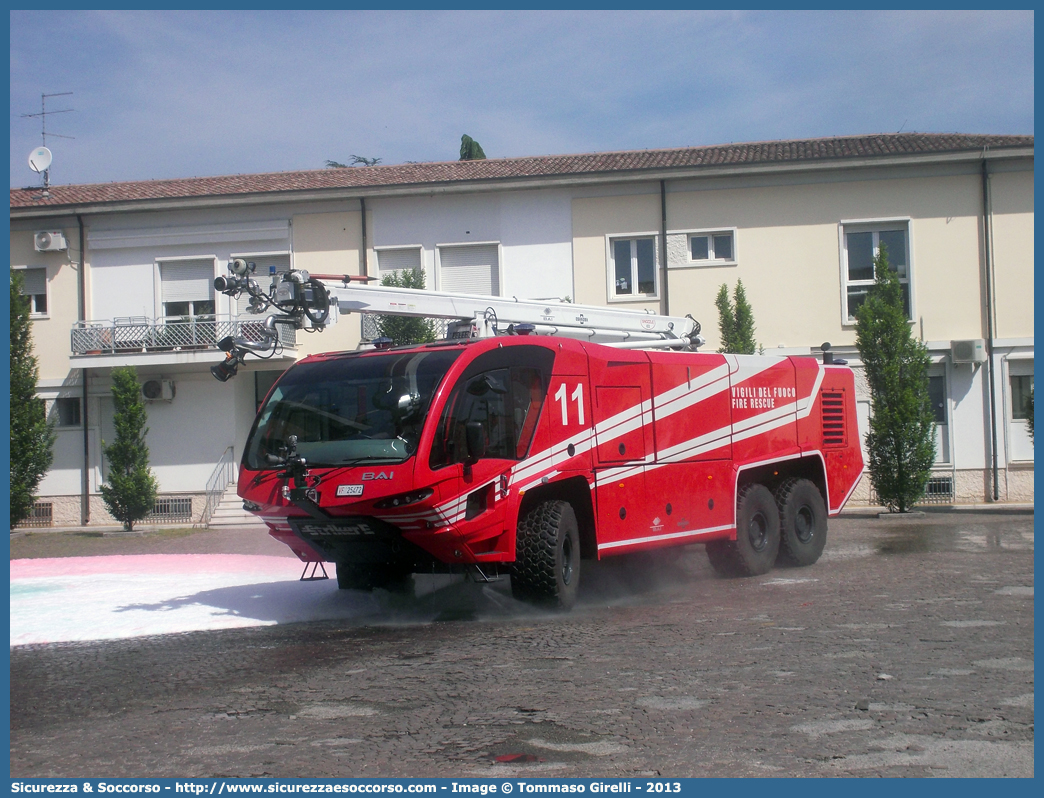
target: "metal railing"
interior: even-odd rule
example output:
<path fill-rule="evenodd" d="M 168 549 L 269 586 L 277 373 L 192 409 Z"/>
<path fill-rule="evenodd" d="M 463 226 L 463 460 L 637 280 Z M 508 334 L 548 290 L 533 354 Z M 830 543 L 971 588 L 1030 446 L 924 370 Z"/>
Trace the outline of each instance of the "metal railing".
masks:
<path fill-rule="evenodd" d="M 144 520 L 148 523 L 192 522 L 192 497 L 180 497 L 168 496 L 156 498 L 152 512 L 148 514 Z"/>
<path fill-rule="evenodd" d="M 101 321 L 80 321 L 75 323 L 71 332 L 71 350 L 74 355 L 108 354 L 142 352 L 186 351 L 217 348 L 217 342 L 228 336 L 244 338 L 251 341 L 263 341 L 264 318 L 259 316 L 251 318 L 224 316 L 199 316 L 195 317 L 168 317 L 153 320 L 147 317 L 125 317 Z M 285 347 L 296 347 L 296 331 L 287 325 L 277 325 L 280 343 Z"/>
<path fill-rule="evenodd" d="M 204 527 L 208 526 L 214 511 L 217 507 L 228 486 L 236 481 L 238 467 L 234 455 L 234 447 L 229 445 L 215 467 L 206 485 L 206 502 L 199 524 Z"/>
<path fill-rule="evenodd" d="M 379 336 L 378 322 L 383 314 L 367 313 L 361 313 L 361 338 L 365 341 L 371 341 Z M 443 318 L 432 318 L 426 320 L 433 323 L 433 327 L 436 339 L 441 340 L 447 336 L 447 328 L 450 320 Z"/>

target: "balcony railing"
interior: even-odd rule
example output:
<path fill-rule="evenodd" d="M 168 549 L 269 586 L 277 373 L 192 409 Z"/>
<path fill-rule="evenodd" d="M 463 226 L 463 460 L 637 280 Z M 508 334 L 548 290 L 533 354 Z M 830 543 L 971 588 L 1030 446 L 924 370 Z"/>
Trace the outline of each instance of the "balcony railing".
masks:
<path fill-rule="evenodd" d="M 71 332 L 71 350 L 74 355 L 108 354 L 141 352 L 146 353 L 211 349 L 216 351 L 218 341 L 227 336 L 239 337 L 254 341 L 263 341 L 264 318 L 260 317 L 250 318 L 236 318 L 224 316 L 199 316 L 195 317 L 167 317 L 153 320 L 147 317 L 125 317 L 112 320 L 76 322 Z M 277 325 L 280 342 L 284 347 L 296 347 L 296 331 L 286 325 Z"/>

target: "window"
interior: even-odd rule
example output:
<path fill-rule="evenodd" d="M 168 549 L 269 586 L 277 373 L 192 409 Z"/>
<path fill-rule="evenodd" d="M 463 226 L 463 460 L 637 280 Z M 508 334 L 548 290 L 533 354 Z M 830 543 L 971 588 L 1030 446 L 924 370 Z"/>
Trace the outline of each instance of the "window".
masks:
<path fill-rule="evenodd" d="M 467 458 L 467 424 L 474 423 L 481 425 L 485 436 L 485 458 L 519 460 L 526 456 L 535 435 L 547 388 L 547 376 L 551 371 L 554 360 L 553 351 L 538 347 L 518 346 L 486 353 L 478 357 L 458 380 L 440 416 L 428 463 L 434 469 L 455 463 L 464 463 Z"/>
<path fill-rule="evenodd" d="M 621 299 L 647 297 L 653 298 L 657 297 L 656 260 L 656 237 L 639 237 L 641 238 L 610 239 L 611 277 L 610 299 Z"/>
<path fill-rule="evenodd" d="M 46 268 L 27 268 L 20 271 L 23 278 L 22 294 L 28 297 L 30 302 L 30 315 L 37 316 L 44 316 L 48 313 Z"/>
<path fill-rule="evenodd" d="M 734 235 L 733 231 L 723 231 L 719 232 L 702 232 L 689 235 L 689 255 L 692 262 L 702 265 L 713 262 L 730 263 L 735 262 Z"/>
<path fill-rule="evenodd" d="M 932 408 L 935 425 L 935 458 L 936 464 L 947 464 L 951 463 L 948 428 L 948 405 L 945 373 L 929 373 L 929 397 Z"/>
<path fill-rule="evenodd" d="M 405 270 L 422 270 L 421 247 L 403 247 L 377 250 L 378 268 L 378 277 L 382 279 L 387 275 Z"/>
<path fill-rule="evenodd" d="M 499 267 L 499 245 L 488 244 L 442 246 L 438 247 L 440 270 L 439 290 L 448 292 L 500 296 Z"/>
<path fill-rule="evenodd" d="M 75 397 L 67 398 L 60 397 L 55 400 L 54 407 L 54 418 L 58 427 L 79 427 L 81 423 L 81 409 L 80 398 Z"/>
<path fill-rule="evenodd" d="M 848 323 L 855 323 L 857 311 L 865 299 L 874 282 L 873 262 L 883 245 L 886 251 L 890 268 L 897 272 L 901 286 L 905 311 L 908 319 L 912 319 L 910 292 L 910 267 L 907 222 L 868 224 L 846 224 L 843 228 L 843 248 L 842 281 L 844 288 L 844 303 L 843 314 Z"/>
<path fill-rule="evenodd" d="M 1008 360 L 1008 373 L 1009 427 L 1009 461 L 1033 461 L 1034 457 L 1033 441 L 1029 433 L 1029 412 L 1028 403 L 1030 395 L 1034 388 L 1033 360 Z"/>
<path fill-rule="evenodd" d="M 214 263 L 213 259 L 191 260 L 164 262 L 160 264 L 163 317 L 184 317 L 213 316 L 215 309 L 213 295 Z"/>

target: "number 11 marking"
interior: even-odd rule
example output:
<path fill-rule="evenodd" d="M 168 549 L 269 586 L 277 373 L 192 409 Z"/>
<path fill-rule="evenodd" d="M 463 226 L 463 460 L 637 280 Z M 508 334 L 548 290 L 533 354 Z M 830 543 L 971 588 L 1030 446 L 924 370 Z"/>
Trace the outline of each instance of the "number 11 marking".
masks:
<path fill-rule="evenodd" d="M 568 415 L 567 388 L 565 382 L 559 386 L 554 398 L 560 402 L 562 414 L 562 426 L 568 426 L 569 422 Z M 584 424 L 583 383 L 578 383 L 569 398 L 576 402 L 578 411 L 578 422 L 582 427 Z"/>

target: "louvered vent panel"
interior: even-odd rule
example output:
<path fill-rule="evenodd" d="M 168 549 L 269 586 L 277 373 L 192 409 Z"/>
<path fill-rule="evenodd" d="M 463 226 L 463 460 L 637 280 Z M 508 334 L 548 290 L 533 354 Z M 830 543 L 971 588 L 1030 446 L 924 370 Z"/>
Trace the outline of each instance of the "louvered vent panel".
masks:
<path fill-rule="evenodd" d="M 842 447 L 847 445 L 846 435 L 844 391 L 834 391 L 830 392 L 824 391 L 822 395 L 822 430 L 824 446 Z"/>

